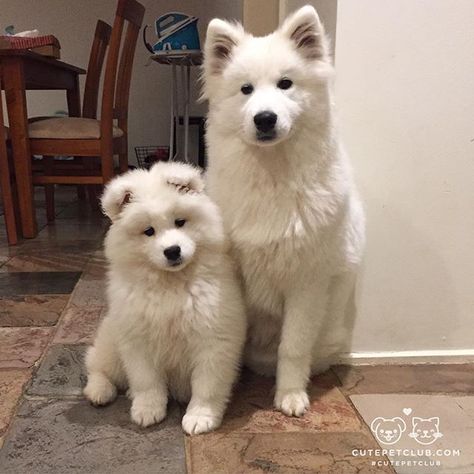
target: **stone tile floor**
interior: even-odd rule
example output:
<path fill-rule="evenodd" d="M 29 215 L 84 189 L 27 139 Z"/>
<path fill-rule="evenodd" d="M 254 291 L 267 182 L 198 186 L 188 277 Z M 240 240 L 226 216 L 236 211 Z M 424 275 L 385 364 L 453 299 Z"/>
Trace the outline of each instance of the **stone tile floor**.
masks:
<path fill-rule="evenodd" d="M 6 245 L 5 230 L 0 223 L 0 473 L 28 474 L 71 473 L 191 473 L 195 474 L 294 473 L 331 473 L 338 474 L 395 472 L 408 474 L 429 473 L 474 474 L 474 364 L 442 365 L 338 367 L 312 380 L 310 388 L 312 404 L 304 418 L 290 419 L 272 409 L 273 380 L 243 371 L 222 427 L 214 433 L 193 437 L 183 435 L 180 425 L 184 407 L 170 401 L 168 419 L 158 426 L 140 429 L 129 421 L 129 401 L 123 396 L 106 408 L 94 409 L 80 396 L 85 380 L 82 360 L 85 346 L 91 342 L 97 324 L 105 310 L 104 293 L 105 263 L 101 249 L 101 242 L 107 223 L 100 215 L 77 201 L 74 192 L 62 189 L 58 193 L 56 222 L 46 226 L 40 199 L 38 213 L 42 229 L 38 238 L 10 248 Z M 421 438 L 409 436 L 419 429 Z"/>

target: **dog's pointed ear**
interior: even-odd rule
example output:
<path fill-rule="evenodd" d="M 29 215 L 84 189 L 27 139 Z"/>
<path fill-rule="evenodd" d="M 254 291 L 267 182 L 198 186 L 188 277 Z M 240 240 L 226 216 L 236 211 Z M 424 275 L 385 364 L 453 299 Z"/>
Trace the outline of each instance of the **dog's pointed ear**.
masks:
<path fill-rule="evenodd" d="M 311 5 L 306 5 L 295 12 L 286 19 L 279 30 L 282 34 L 293 42 L 297 50 L 306 58 L 312 60 L 319 60 L 328 61 L 329 53 L 328 41 L 325 34 L 324 28 L 315 9 Z"/>
<path fill-rule="evenodd" d="M 159 162 L 152 168 L 152 172 L 159 176 L 163 183 L 174 188 L 179 192 L 183 194 L 188 193 L 200 193 L 204 191 L 205 185 L 200 169 L 184 163 L 176 162 Z"/>
<path fill-rule="evenodd" d="M 218 19 L 212 19 L 208 26 L 204 50 L 204 70 L 207 75 L 215 75 L 220 74 L 231 57 L 233 49 L 237 46 L 245 34 L 241 25 L 237 23 L 232 23 Z"/>
<path fill-rule="evenodd" d="M 124 208 L 133 198 L 133 194 L 130 188 L 128 181 L 123 178 L 125 177 L 118 177 L 110 182 L 106 187 L 101 200 L 101 206 L 103 211 L 113 222 L 117 219 Z"/>

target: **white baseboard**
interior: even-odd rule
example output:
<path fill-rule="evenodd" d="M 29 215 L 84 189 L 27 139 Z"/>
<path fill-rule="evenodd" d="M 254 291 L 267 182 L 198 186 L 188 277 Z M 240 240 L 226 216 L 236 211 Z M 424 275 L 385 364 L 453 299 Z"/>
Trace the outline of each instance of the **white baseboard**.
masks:
<path fill-rule="evenodd" d="M 470 363 L 474 362 L 474 349 L 460 349 L 458 350 L 430 350 L 408 351 L 361 352 L 355 352 L 345 353 L 340 356 L 338 363 L 346 365 L 387 365 L 410 364 L 450 364 Z"/>

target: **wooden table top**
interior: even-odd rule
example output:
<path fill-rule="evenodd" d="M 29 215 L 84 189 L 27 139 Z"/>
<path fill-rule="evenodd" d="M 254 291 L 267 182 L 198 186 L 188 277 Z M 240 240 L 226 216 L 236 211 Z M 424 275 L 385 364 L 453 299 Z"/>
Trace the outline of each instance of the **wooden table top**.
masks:
<path fill-rule="evenodd" d="M 58 69 L 68 70 L 77 74 L 84 74 L 87 72 L 82 68 L 66 63 L 60 60 L 42 55 L 34 52 L 30 50 L 16 49 L 0 49 L 0 62 L 4 58 L 8 58 L 17 57 L 27 61 L 40 62 L 42 63 Z"/>

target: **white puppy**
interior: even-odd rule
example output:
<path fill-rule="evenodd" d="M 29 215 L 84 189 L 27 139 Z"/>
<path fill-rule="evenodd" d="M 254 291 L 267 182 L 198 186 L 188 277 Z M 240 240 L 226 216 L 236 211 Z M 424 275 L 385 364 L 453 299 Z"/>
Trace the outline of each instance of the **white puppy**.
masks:
<path fill-rule="evenodd" d="M 225 226 L 228 231 L 241 267 L 249 310 L 249 337 L 245 355 L 247 365 L 260 372 L 277 375 L 275 406 L 288 415 L 302 415 L 309 404 L 305 386 L 311 373 L 327 368 L 349 338 L 350 324 L 345 316 L 347 303 L 353 290 L 355 272 L 359 264 L 364 244 L 364 214 L 352 180 L 351 169 L 339 139 L 335 123 L 331 83 L 333 71 L 323 27 L 314 8 L 306 6 L 291 15 L 275 33 L 257 38 L 245 32 L 240 25 L 215 19 L 209 24 L 205 48 L 203 97 L 209 100 L 208 132 L 209 164 L 209 193 L 221 208 Z"/>
<path fill-rule="evenodd" d="M 117 387 L 128 387 L 132 401 L 131 420 L 144 427 L 159 422 L 166 416 L 168 394 L 181 401 L 190 401 L 182 422 L 183 428 L 189 435 L 206 432 L 220 425 L 237 372 L 245 337 L 246 321 L 240 289 L 234 274 L 234 265 L 226 251 L 226 242 L 218 208 L 203 192 L 203 184 L 198 170 L 187 165 L 162 163 L 155 166 L 149 171 L 135 170 L 115 179 L 107 186 L 102 201 L 104 212 L 113 220 L 105 241 L 105 252 L 109 263 L 108 280 L 108 313 L 99 328 L 94 344 L 85 356 L 89 380 L 83 394 L 94 404 L 101 405 L 111 402 L 116 396 Z"/>

